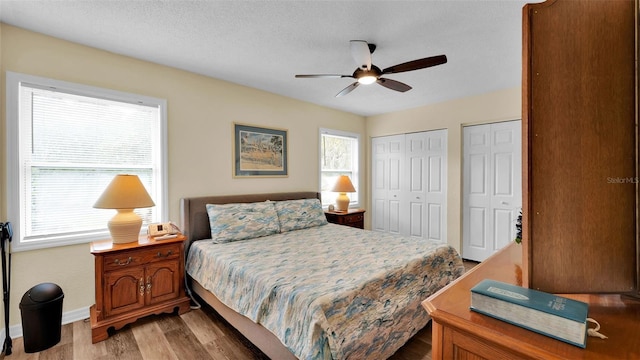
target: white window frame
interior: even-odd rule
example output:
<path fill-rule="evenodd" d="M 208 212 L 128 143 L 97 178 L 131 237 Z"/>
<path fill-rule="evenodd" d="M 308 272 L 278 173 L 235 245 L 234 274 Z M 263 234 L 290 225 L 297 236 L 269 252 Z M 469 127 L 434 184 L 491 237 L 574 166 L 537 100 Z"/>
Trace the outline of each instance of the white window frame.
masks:
<path fill-rule="evenodd" d="M 350 178 L 357 192 L 347 194 L 350 199 L 349 208 L 358 208 L 360 203 L 361 191 L 359 184 L 360 173 L 359 162 L 361 147 L 360 134 L 339 130 L 324 128 L 320 128 L 319 135 L 319 145 L 318 143 L 319 159 L 318 167 L 319 173 L 319 187 L 320 192 L 332 190 L 330 189 L 322 189 L 322 171 L 323 155 L 321 151 L 322 147 L 322 141 L 323 135 L 346 137 L 354 138 L 357 142 L 355 149 L 355 156 L 353 156 L 353 176 Z M 323 208 L 326 209 L 330 205 L 323 202 Z"/>
<path fill-rule="evenodd" d="M 19 113 L 20 87 L 23 83 L 42 88 L 51 88 L 61 92 L 96 98 L 158 107 L 160 112 L 158 160 L 154 173 L 156 184 L 154 191 L 157 195 L 153 199 L 156 207 L 155 216 L 152 221 L 157 222 L 168 218 L 167 153 L 167 105 L 165 99 L 151 97 L 57 80 L 36 76 L 6 71 L 6 116 L 7 212 L 7 219 L 12 222 L 14 234 L 12 244 L 12 251 L 23 251 L 84 243 L 97 240 L 102 240 L 110 238 L 106 225 L 104 229 L 77 233 L 68 233 L 63 235 L 38 237 L 38 241 L 25 241 L 21 229 L 21 223 L 23 211 L 20 200 L 21 166 L 22 162 L 19 144 L 20 134 Z"/>

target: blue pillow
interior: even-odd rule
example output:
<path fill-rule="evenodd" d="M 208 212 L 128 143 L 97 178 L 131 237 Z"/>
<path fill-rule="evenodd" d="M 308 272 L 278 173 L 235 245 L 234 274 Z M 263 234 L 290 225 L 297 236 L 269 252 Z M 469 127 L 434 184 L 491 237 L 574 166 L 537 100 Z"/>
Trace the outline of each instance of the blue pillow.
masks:
<path fill-rule="evenodd" d="M 280 231 L 285 232 L 324 225 L 328 223 L 319 199 L 302 199 L 298 200 L 291 200 L 275 202 L 275 207 L 280 224 Z"/>
<path fill-rule="evenodd" d="M 280 232 L 278 217 L 273 202 L 261 202 L 259 203 L 243 203 L 225 204 L 219 205 L 215 204 L 207 204 L 206 207 L 209 218 L 212 239 L 214 243 L 223 243 L 267 236 Z"/>

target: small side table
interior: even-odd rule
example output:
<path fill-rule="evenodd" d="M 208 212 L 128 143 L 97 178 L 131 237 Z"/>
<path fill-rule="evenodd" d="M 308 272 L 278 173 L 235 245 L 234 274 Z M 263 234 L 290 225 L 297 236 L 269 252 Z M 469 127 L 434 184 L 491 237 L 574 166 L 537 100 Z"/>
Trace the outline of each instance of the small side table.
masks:
<path fill-rule="evenodd" d="M 364 229 L 364 217 L 365 209 L 350 209 L 346 212 L 330 211 L 325 211 L 325 215 L 328 221 L 328 222 L 336 224 L 348 226 L 357 228 Z"/>
<path fill-rule="evenodd" d="M 90 314 L 93 344 L 109 337 L 107 330 L 112 327 L 116 330 L 145 316 L 153 314 L 176 312 L 182 314 L 190 310 L 190 299 L 185 295 L 184 282 L 184 242 L 187 238 L 181 234 L 174 239 L 158 240 L 142 235 L 138 241 L 125 244 L 113 244 L 110 240 L 91 243 L 91 252 L 95 258 L 95 304 L 90 309 Z"/>

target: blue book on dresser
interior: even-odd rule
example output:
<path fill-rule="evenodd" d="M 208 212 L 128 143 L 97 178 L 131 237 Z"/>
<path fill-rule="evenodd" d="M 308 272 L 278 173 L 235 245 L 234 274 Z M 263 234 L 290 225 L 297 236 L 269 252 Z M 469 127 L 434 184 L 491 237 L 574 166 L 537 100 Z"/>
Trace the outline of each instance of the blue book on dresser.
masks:
<path fill-rule="evenodd" d="M 588 303 L 586 303 L 548 293 L 487 279 L 482 281 L 471 289 L 471 310 L 493 317 L 498 319 L 583 348 L 586 348 Z"/>

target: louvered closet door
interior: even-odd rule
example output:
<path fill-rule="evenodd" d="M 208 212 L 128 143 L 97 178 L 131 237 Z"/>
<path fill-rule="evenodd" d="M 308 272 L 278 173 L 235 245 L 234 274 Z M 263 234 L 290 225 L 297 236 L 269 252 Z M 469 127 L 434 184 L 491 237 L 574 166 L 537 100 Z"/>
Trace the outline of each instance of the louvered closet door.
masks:
<path fill-rule="evenodd" d="M 522 206 L 521 179 L 521 121 L 506 122 L 464 127 L 463 132 L 464 142 L 463 161 L 463 257 L 471 260 L 482 261 L 495 252 L 514 240 L 516 232 L 515 225 L 519 210 Z"/>
<path fill-rule="evenodd" d="M 405 140 L 404 135 L 396 135 L 376 138 L 372 138 L 372 230 L 401 234 L 401 190 L 404 167 L 405 145 Z"/>

